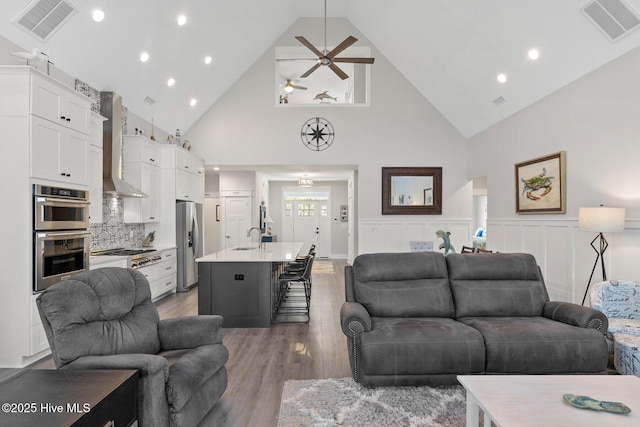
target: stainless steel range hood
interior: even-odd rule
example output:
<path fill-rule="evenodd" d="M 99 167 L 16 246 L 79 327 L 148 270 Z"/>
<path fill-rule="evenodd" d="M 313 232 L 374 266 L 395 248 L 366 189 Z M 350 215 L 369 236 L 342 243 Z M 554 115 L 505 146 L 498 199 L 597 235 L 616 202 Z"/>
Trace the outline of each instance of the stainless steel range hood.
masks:
<path fill-rule="evenodd" d="M 148 197 L 145 193 L 122 179 L 122 129 L 123 117 L 122 100 L 121 96 L 113 92 L 101 92 L 101 115 L 107 118 L 103 125 L 103 193 L 107 194 L 141 198 Z"/>

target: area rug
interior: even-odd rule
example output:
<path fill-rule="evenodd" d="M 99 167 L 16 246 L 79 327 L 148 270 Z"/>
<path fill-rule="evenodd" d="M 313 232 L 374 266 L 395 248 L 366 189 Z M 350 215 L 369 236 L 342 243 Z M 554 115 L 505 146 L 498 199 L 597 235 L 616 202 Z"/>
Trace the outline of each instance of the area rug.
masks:
<path fill-rule="evenodd" d="M 466 422 L 466 396 L 462 386 L 440 387 L 394 387 L 366 388 L 359 385 L 350 378 L 340 379 L 296 380 L 285 381 L 278 420 L 278 427 L 327 427 L 332 426 L 393 427 L 397 426 L 418 427 L 464 427 Z"/>
<path fill-rule="evenodd" d="M 330 261 L 326 261 L 314 260 L 314 263 L 312 267 L 312 274 L 334 274 L 333 263 Z"/>

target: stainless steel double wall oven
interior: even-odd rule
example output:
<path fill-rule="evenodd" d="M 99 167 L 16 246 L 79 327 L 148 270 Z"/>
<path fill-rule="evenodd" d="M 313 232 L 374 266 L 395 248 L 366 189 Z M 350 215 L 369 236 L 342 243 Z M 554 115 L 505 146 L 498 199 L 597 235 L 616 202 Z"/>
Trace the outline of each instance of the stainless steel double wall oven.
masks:
<path fill-rule="evenodd" d="M 48 186 L 36 184 L 33 188 L 33 212 L 34 266 L 34 292 L 39 292 L 60 281 L 68 278 L 89 268 L 90 244 L 89 219 L 89 191 Z"/>

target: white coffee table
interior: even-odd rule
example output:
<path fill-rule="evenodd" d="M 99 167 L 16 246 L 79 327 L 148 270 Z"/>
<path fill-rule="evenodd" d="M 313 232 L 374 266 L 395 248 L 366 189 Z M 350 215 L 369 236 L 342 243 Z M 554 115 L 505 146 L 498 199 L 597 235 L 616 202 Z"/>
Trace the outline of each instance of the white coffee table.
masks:
<path fill-rule="evenodd" d="M 626 375 L 471 375 L 457 377 L 466 390 L 467 402 L 466 414 L 468 427 L 479 427 L 479 408 L 484 412 L 484 426 L 489 427 L 492 421 L 497 427 L 558 426 L 592 426 L 605 427 L 640 426 L 640 377 Z M 562 399 L 564 394 L 585 395 L 595 399 L 622 402 L 632 410 L 631 414 L 622 415 L 573 407 Z"/>

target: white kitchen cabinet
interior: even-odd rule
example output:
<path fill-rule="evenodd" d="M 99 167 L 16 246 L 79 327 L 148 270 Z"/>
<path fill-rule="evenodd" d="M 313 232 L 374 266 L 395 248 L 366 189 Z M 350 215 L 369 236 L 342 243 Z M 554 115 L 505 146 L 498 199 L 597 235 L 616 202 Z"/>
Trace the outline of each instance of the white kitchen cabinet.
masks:
<path fill-rule="evenodd" d="M 3 288 L 0 304 L 0 339 L 2 346 L 0 353 L 0 367 L 24 367 L 45 356 L 48 351 L 48 344 L 34 301 L 33 286 L 33 197 L 30 190 L 34 184 L 49 182 L 54 185 L 88 191 L 87 166 L 89 131 L 88 119 L 90 99 L 30 66 L 0 66 L 0 129 L 5 142 L 6 154 L 0 157 L 0 168 L 3 172 L 7 188 L 20 190 L 11 192 L 11 209 L 3 209 L 3 222 L 9 225 L 3 228 L 3 238 L 11 242 L 11 248 L 0 263 L 4 282 L 14 284 Z"/>
<path fill-rule="evenodd" d="M 175 200 L 193 201 L 199 203 L 203 203 L 204 199 L 204 180 L 205 176 L 204 167 L 204 160 L 192 153 L 178 146 L 171 146 L 166 148 L 162 155 L 168 158 L 163 160 L 163 168 L 175 168 L 175 185 L 176 189 Z"/>
<path fill-rule="evenodd" d="M 124 176 L 126 181 L 143 191 L 149 197 L 143 198 L 124 198 L 124 220 L 128 223 L 151 223 L 160 221 L 160 167 L 160 148 L 158 144 L 141 136 L 124 136 Z"/>
<path fill-rule="evenodd" d="M 90 223 L 103 223 L 103 208 L 102 210 L 103 197 L 103 121 L 107 119 L 95 113 L 91 113 L 91 131 L 89 137 L 88 172 L 88 181 L 90 189 Z"/>
<path fill-rule="evenodd" d="M 90 100 L 72 89 L 59 84 L 59 83 L 42 75 L 33 73 L 31 79 L 31 113 L 52 122 L 77 131 L 84 134 L 90 134 Z"/>
<path fill-rule="evenodd" d="M 177 280 L 177 267 L 176 248 L 159 251 L 163 261 L 158 263 L 141 267 L 136 269 L 146 277 L 149 282 L 152 300 L 156 300 L 169 293 L 175 292 Z"/>
<path fill-rule="evenodd" d="M 141 162 L 157 166 L 159 167 L 161 163 L 160 158 L 160 145 L 157 143 L 141 135 L 125 135 L 123 138 L 124 151 L 123 156 L 123 162 Z"/>
<path fill-rule="evenodd" d="M 32 122 L 31 145 L 31 177 L 46 179 L 81 185 L 88 185 L 87 164 L 88 156 L 89 136 L 41 118 L 36 116 L 31 116 Z"/>

